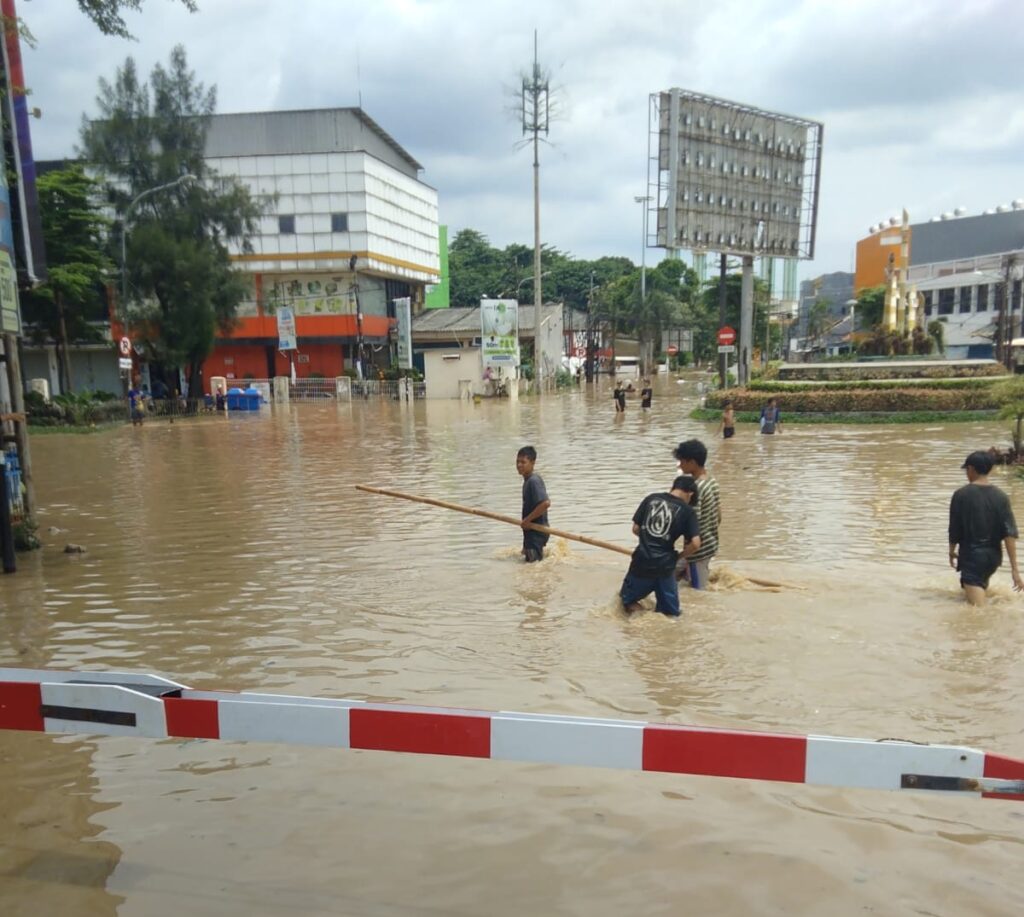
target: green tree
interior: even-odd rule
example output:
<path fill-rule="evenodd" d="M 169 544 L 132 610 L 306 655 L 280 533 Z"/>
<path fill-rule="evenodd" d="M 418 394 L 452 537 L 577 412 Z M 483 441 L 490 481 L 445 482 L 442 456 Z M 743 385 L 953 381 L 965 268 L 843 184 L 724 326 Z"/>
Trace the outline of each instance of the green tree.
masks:
<path fill-rule="evenodd" d="M 818 300 L 811 305 L 808 315 L 808 334 L 815 342 L 818 347 L 821 343 L 821 339 L 830 326 L 829 303 L 823 300 Z"/>
<path fill-rule="evenodd" d="M 105 35 L 113 35 L 125 38 L 132 38 L 122 15 L 122 11 L 129 10 L 139 11 L 142 6 L 142 0 L 78 0 L 79 7 L 97 26 Z M 198 8 L 195 0 L 179 0 L 191 12 L 195 12 Z"/>
<path fill-rule="evenodd" d="M 134 292 L 121 307 L 154 358 L 167 365 L 187 368 L 192 392 L 202 391 L 201 367 L 213 347 L 216 333 L 228 334 L 234 325 L 237 306 L 249 290 L 247 275 L 232 268 L 228 246 L 232 242 L 248 253 L 264 206 L 256 202 L 237 178 L 221 176 L 208 167 L 204 158 L 207 123 L 215 108 L 215 89 L 206 89 L 189 69 L 183 47 L 173 49 L 167 69 L 157 64 L 147 86 L 139 81 L 134 61 L 129 57 L 112 82 L 100 79 L 99 119 L 84 121 L 81 133 L 83 156 L 104 176 L 108 200 L 127 229 L 126 280 Z M 189 174 L 195 181 L 180 181 Z"/>
<path fill-rule="evenodd" d="M 1024 451 L 1024 376 L 1016 375 L 1011 378 L 994 385 L 992 389 L 993 396 L 1000 407 L 998 415 L 1000 419 L 1011 419 L 1015 421 L 1012 433 L 1015 454 L 1020 457 Z"/>
<path fill-rule="evenodd" d="M 885 285 L 881 285 L 863 290 L 856 296 L 857 304 L 855 308 L 855 320 L 858 326 L 864 328 L 872 328 L 881 323 L 884 309 L 886 290 Z"/>
<path fill-rule="evenodd" d="M 944 339 L 945 333 L 945 323 L 937 319 L 927 323 L 927 335 L 934 341 L 935 349 L 940 353 L 945 353 L 945 343 Z"/>
<path fill-rule="evenodd" d="M 23 295 L 22 302 L 26 322 L 31 328 L 30 334 L 37 340 L 52 339 L 58 342 L 58 359 L 62 390 L 67 394 L 74 390 L 68 350 L 69 340 L 101 340 L 102 336 L 93 323 L 105 318 L 104 282 L 114 267 L 104 252 L 104 234 L 109 224 L 95 205 L 100 193 L 99 184 L 87 176 L 79 164 L 68 168 L 47 173 L 37 180 L 42 227 L 47 256 L 48 277 L 46 282 Z"/>

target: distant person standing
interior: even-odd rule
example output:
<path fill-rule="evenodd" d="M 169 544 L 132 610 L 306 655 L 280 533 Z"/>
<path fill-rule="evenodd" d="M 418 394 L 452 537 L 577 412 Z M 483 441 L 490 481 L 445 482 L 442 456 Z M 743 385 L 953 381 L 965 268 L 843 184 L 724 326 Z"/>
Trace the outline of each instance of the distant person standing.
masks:
<path fill-rule="evenodd" d="M 613 397 L 615 401 L 615 407 L 616 413 L 624 413 L 626 406 L 626 393 L 620 380 L 616 382 L 613 393 Z"/>
<path fill-rule="evenodd" d="M 674 573 L 679 554 L 675 549 L 675 543 L 680 537 L 684 538 L 687 551 L 698 548 L 700 543 L 698 519 L 690 504 L 696 495 L 697 486 L 693 476 L 681 475 L 676 477 L 668 493 L 652 493 L 644 499 L 634 514 L 632 530 L 639 540 L 620 590 L 620 597 L 628 613 L 637 610 L 639 601 L 654 591 L 656 598 L 656 611 L 673 617 L 680 614 L 678 587 Z"/>
<path fill-rule="evenodd" d="M 718 483 L 706 472 L 707 448 L 700 440 L 692 439 L 680 443 L 673 452 L 682 473 L 693 476 L 697 483 L 697 498 L 695 506 L 700 528 L 700 547 L 688 555 L 688 559 L 681 562 L 689 566 L 679 572 L 680 578 L 687 574 L 692 588 L 700 590 L 706 589 L 709 581 L 711 559 L 718 551 L 719 531 L 722 515 Z"/>
<path fill-rule="evenodd" d="M 648 411 L 651 407 L 653 394 L 650 379 L 644 379 L 643 386 L 640 393 L 641 397 L 641 408 Z"/>
<path fill-rule="evenodd" d="M 777 403 L 777 399 L 773 397 L 769 399 L 766 405 L 761 411 L 760 420 L 761 433 L 768 435 L 782 432 L 781 414 Z"/>
<path fill-rule="evenodd" d="M 128 395 L 131 421 L 133 426 L 142 425 L 144 418 L 144 403 L 145 393 L 137 384 L 129 390 Z"/>
<path fill-rule="evenodd" d="M 1018 569 L 1016 546 L 1018 532 L 1010 501 L 1004 492 L 987 479 L 994 462 L 989 452 L 977 451 L 970 454 L 962 465 L 969 483 L 955 491 L 950 502 L 948 541 L 950 566 L 959 571 L 962 588 L 969 605 L 985 604 L 989 579 L 1001 564 L 1003 544 L 1009 559 L 1014 591 L 1024 591 L 1024 583 Z"/>
<path fill-rule="evenodd" d="M 551 504 L 542 477 L 533 470 L 538 456 L 533 446 L 525 446 L 517 452 L 516 471 L 523 477 L 521 525 L 523 529 L 523 547 L 522 552 L 527 563 L 540 561 L 543 557 L 543 550 L 549 538 L 549 534 L 536 531 L 528 526 L 532 523 L 548 526 L 547 512 Z"/>
<path fill-rule="evenodd" d="M 724 439 L 732 438 L 735 434 L 735 418 L 733 402 L 730 400 L 726 400 L 723 405 L 723 409 L 720 428 Z"/>

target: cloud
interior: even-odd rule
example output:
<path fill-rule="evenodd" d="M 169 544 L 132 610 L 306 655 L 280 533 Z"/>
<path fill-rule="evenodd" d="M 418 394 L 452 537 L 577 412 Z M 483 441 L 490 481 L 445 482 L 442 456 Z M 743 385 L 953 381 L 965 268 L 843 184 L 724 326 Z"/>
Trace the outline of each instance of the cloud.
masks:
<path fill-rule="evenodd" d="M 25 54 L 26 76 L 44 118 L 32 124 L 37 158 L 53 158 L 73 152 L 82 113 L 93 113 L 97 82 L 132 54 L 144 74 L 181 42 L 200 80 L 217 86 L 220 112 L 346 106 L 359 104 L 425 167 L 423 179 L 439 190 L 441 216 L 454 231 L 471 225 L 499 244 L 532 242 L 532 150 L 519 147 L 523 132 L 513 109 L 521 74 L 531 66 L 536 28 L 541 62 L 550 74 L 556 116 L 541 154 L 543 240 L 580 256 L 621 255 L 640 261 L 640 207 L 632 198 L 646 191 L 649 93 L 676 86 L 825 122 L 825 140 L 817 258 L 800 270 L 803 276 L 850 267 L 852 247 L 870 224 L 906 206 L 915 220 L 964 204 L 972 214 L 1024 193 L 1017 166 L 1024 128 L 1024 92 L 1018 86 L 1018 38 L 1024 25 L 1024 5 L 1012 0 L 982 0 L 956 5 L 930 0 L 724 0 L 712 6 L 695 0 L 638 0 L 625 6 L 574 0 L 476 3 L 465 0 L 311 0 L 285 5 L 264 0 L 200 0 L 200 12 L 192 16 L 178 4 L 151 0 L 128 19 L 137 43 L 103 37 L 70 3 L 22 5 L 39 45 Z M 661 258 L 658 250 L 646 252 L 649 265 Z"/>

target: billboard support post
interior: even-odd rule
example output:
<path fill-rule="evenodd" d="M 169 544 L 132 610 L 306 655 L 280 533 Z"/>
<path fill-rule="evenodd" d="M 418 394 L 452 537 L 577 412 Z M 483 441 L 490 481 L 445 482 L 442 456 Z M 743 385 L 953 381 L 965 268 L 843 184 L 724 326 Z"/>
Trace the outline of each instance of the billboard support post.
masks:
<path fill-rule="evenodd" d="M 747 385 L 750 381 L 752 348 L 753 350 L 753 256 L 745 255 L 742 260 L 741 304 L 740 313 L 740 344 L 738 366 L 738 381 L 740 385 Z"/>

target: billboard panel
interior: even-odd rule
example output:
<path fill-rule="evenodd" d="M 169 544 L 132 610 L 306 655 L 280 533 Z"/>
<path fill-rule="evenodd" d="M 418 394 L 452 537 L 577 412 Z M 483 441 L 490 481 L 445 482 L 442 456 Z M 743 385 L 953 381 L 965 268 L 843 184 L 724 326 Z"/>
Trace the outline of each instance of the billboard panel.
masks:
<path fill-rule="evenodd" d="M 484 366 L 499 367 L 507 369 L 519 366 L 518 326 L 518 304 L 517 300 L 492 299 L 482 299 L 481 304 L 481 353 Z"/>
<path fill-rule="evenodd" d="M 651 96 L 651 136 L 657 152 L 649 159 L 649 192 L 657 212 L 656 239 L 659 247 L 731 254 L 796 258 L 813 258 L 823 131 L 823 124 L 674 88 Z"/>

